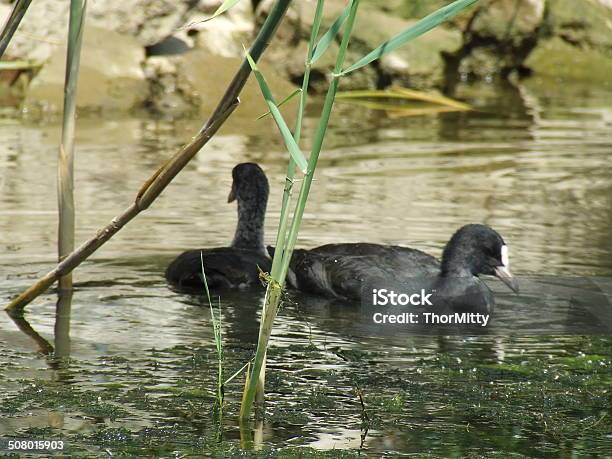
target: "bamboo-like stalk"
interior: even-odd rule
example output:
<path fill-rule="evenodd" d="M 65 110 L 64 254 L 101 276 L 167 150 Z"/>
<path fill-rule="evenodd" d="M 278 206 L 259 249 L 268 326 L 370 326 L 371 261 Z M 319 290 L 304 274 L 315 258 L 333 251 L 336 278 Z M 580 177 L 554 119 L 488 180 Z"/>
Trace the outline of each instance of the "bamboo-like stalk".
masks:
<path fill-rule="evenodd" d="M 259 381 L 259 376 L 262 369 L 266 354 L 269 338 L 271 334 L 273 322 L 279 307 L 282 293 L 282 289 L 279 283 L 270 278 L 268 285 L 264 301 L 263 311 L 264 313 L 261 318 L 260 330 L 255 358 L 251 367 L 251 372 L 245 383 L 245 389 L 243 396 L 240 413 L 240 418 L 245 421 L 250 415 L 256 394 Z"/>
<path fill-rule="evenodd" d="M 314 44 L 318 35 L 322 18 L 324 4 L 324 0 L 318 0 L 309 41 L 301 92 L 298 106 L 294 132 L 294 140 L 299 144 L 301 137 L 302 124 L 306 105 L 310 75 L 312 64 L 312 57 L 314 49 Z M 273 258 L 273 262 L 271 272 L 271 276 L 278 281 L 278 277 L 282 260 L 282 256 L 284 252 L 289 214 L 288 210 L 291 199 L 296 167 L 295 161 L 290 158 L 286 176 L 285 185 L 282 202 L 280 220 L 276 242 L 276 250 Z M 283 281 L 280 285 L 284 285 Z"/>
<path fill-rule="evenodd" d="M 2 57 L 20 23 L 28 8 L 32 0 L 17 0 L 10 15 L 7 19 L 0 34 L 0 59 Z"/>
<path fill-rule="evenodd" d="M 61 358 L 66 358 L 70 357 L 71 345 L 70 332 L 71 303 L 73 294 L 73 290 L 60 290 L 58 296 L 58 300 L 56 304 L 56 314 L 54 330 L 55 344 L 55 356 Z"/>
<path fill-rule="evenodd" d="M 308 163 L 308 169 L 301 187 L 288 236 L 286 247 L 282 257 L 282 261 L 278 280 L 271 277 L 267 289 L 265 298 L 257 348 L 251 374 L 246 385 L 239 417 L 245 421 L 250 415 L 257 390 L 260 373 L 263 367 L 273 323 L 279 308 L 282 292 L 282 286 L 285 280 L 293 250 L 297 237 L 318 159 L 325 136 L 338 86 L 339 79 L 359 4 L 359 0 L 351 0 L 350 12 L 346 23 L 331 82 L 325 100 Z"/>
<path fill-rule="evenodd" d="M 59 214 L 58 237 L 58 258 L 60 262 L 74 250 L 75 222 L 74 191 L 74 145 L 77 89 L 81 49 L 87 0 L 71 0 L 64 91 L 63 123 L 58 161 L 58 206 Z M 72 288 L 72 275 L 69 273 L 59 279 L 59 287 L 63 290 L 68 290 Z"/>
<path fill-rule="evenodd" d="M 247 62 L 243 62 L 213 113 L 198 134 L 187 144 L 178 151 L 167 163 L 163 165 L 144 183 L 132 204 L 93 237 L 79 247 L 69 255 L 53 269 L 8 304 L 6 309 L 14 313 L 22 311 L 25 306 L 48 288 L 61 277 L 69 273 L 92 254 L 138 214 L 150 206 L 172 180 L 209 140 L 217 131 L 237 106 L 239 102 L 238 97 L 250 74 L 250 66 Z M 280 22 L 284 16 L 291 0 L 277 0 L 267 19 L 258 34 L 249 52 L 254 60 L 258 60 L 264 52 L 275 33 Z"/>
<path fill-rule="evenodd" d="M 301 222 L 316 168 L 319 156 L 326 133 L 339 83 L 340 75 L 344 63 L 345 57 L 359 4 L 359 0 L 352 0 L 350 13 L 347 19 L 332 78 L 325 100 L 318 126 L 314 137 L 309 160 L 308 172 L 305 177 L 301 187 L 288 237 L 286 252 L 283 257 L 283 263 L 281 269 L 280 278 L 283 282 L 286 277 L 290 262 L 301 224 Z"/>
<path fill-rule="evenodd" d="M 296 163 L 290 155 L 286 176 L 281 208 L 280 218 L 276 241 L 276 250 L 273 259 L 271 271 L 271 278 L 279 282 L 282 289 L 284 286 L 284 280 L 279 280 L 280 269 L 284 252 L 287 232 L 287 227 L 290 215 L 289 208 L 292 196 L 292 192 L 296 168 Z M 312 57 L 314 49 L 314 44 L 317 38 L 319 32 L 325 0 L 318 0 L 311 32 L 306 59 L 304 76 L 302 83 L 293 137 L 298 145 L 301 138 L 301 132 L 307 97 L 310 76 L 312 64 Z M 267 358 L 265 355 L 260 374 L 256 394 L 256 403 L 262 403 L 264 398 L 265 378 L 265 371 Z M 262 318 L 265 313 L 265 308 L 262 312 Z M 260 328 L 260 335 L 263 329 Z"/>

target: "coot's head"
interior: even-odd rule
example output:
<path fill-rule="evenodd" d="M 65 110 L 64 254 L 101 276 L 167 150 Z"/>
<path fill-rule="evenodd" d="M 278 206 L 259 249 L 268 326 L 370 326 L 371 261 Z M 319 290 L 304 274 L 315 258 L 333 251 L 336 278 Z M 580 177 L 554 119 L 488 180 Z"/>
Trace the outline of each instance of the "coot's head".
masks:
<path fill-rule="evenodd" d="M 476 276 L 480 274 L 493 275 L 497 277 L 517 294 L 519 290 L 518 283 L 509 270 L 509 256 L 508 247 L 501 236 L 494 230 L 486 225 L 474 224 L 462 226 L 451 238 L 444 250 L 442 257 L 442 273 L 449 276 L 460 275 L 466 271 Z"/>
<path fill-rule="evenodd" d="M 228 203 L 235 201 L 246 203 L 251 202 L 254 204 L 263 204 L 264 208 L 267 202 L 269 190 L 268 181 L 264 172 L 256 163 L 240 163 L 233 168 L 232 173 L 233 181 L 231 190 L 228 199 Z"/>

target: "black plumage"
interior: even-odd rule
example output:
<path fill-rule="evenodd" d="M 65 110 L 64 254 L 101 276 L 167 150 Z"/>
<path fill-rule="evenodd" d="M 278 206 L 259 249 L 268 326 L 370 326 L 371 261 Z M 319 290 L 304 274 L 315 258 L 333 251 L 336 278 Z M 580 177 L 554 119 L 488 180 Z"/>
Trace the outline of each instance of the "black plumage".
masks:
<path fill-rule="evenodd" d="M 268 181 L 262 169 L 255 163 L 244 163 L 236 165 L 232 172 L 233 182 L 231 191 L 228 197 L 228 202 L 237 201 L 238 220 L 234 237 L 230 247 L 196 249 L 187 251 L 178 256 L 166 269 L 165 276 L 168 282 L 176 289 L 191 292 L 202 292 L 204 287 L 202 273 L 201 255 L 204 260 L 204 268 L 208 285 L 211 290 L 245 288 L 262 285 L 259 279 L 259 269 L 269 273 L 271 266 L 271 260 L 266 251 L 264 244 L 264 223 L 269 191 Z"/>
<path fill-rule="evenodd" d="M 497 232 L 485 225 L 471 224 L 461 228 L 454 234 L 445 247 L 441 261 L 419 250 L 404 247 L 362 243 L 348 244 L 329 244 L 309 250 L 296 250 L 290 263 L 298 289 L 305 292 L 355 301 L 363 297 L 365 288 L 394 286 L 403 290 L 416 291 L 422 288 L 434 292 L 433 298 L 438 309 L 458 311 L 483 312 L 491 311 L 494 304 L 493 295 L 487 286 L 477 277 L 482 274 L 497 276 L 513 290 L 518 292 L 518 286 L 509 270 L 506 244 Z"/>

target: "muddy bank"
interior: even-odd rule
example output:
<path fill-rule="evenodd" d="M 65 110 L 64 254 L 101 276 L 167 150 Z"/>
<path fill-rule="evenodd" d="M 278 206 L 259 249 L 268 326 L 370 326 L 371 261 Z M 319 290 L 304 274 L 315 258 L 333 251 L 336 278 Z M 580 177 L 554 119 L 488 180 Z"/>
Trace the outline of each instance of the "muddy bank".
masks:
<path fill-rule="evenodd" d="M 112 1 L 93 3 L 88 14 L 79 89 L 79 109 L 90 111 L 122 111 L 143 110 L 175 117 L 195 115 L 209 110 L 213 99 L 237 66 L 242 53 L 242 43 L 250 42 L 273 2 L 244 0 L 226 14 L 210 22 L 202 23 L 218 7 L 219 0 L 183 1 Z M 533 77 L 541 81 L 583 80 L 609 85 L 607 76 L 612 72 L 611 5 L 605 0 L 483 0 L 447 25 L 434 30 L 347 78 L 343 83 L 344 89 L 386 87 L 394 84 L 421 89 L 439 89 L 452 95 L 455 82 Z M 48 0 L 41 0 L 32 5 L 7 51 L 7 58 L 16 61 L 17 69 L 0 70 L 0 95 L 3 105 L 18 106 L 29 113 L 61 111 L 68 5 Z M 312 5 L 298 2 L 290 10 L 264 60 L 269 66 L 268 75 L 281 98 L 302 80 L 306 41 L 312 20 Z M 410 4 L 397 0 L 392 2 L 367 2 L 362 5 L 348 61 L 352 61 L 447 2 L 443 1 L 417 1 Z M 333 45 L 331 53 L 316 63 L 311 80 L 313 89 L 319 91 L 325 89 L 332 65 Z M 329 26 L 345 5 L 344 0 L 331 0 L 326 3 L 324 26 Z M 257 91 L 245 95 L 243 113 L 258 114 L 261 110 Z M 1 3 L 0 17 L 6 17 L 11 6 Z"/>

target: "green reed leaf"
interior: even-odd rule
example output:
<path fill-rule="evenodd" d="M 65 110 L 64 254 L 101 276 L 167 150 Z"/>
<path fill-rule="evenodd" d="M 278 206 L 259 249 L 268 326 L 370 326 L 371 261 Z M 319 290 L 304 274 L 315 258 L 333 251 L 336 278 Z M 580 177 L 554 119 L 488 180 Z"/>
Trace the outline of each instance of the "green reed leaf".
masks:
<path fill-rule="evenodd" d="M 245 48 L 246 57 L 257 80 L 270 112 L 276 123 L 283 138 L 285 144 L 292 158 L 303 173 L 306 174 L 308 166 L 308 163 L 293 136 L 279 109 L 275 102 L 266 80 L 247 50 Z"/>
<path fill-rule="evenodd" d="M 399 47 L 425 33 L 453 17 L 466 8 L 477 2 L 479 0 L 456 0 L 456 1 L 440 9 L 420 20 L 415 24 L 384 43 L 341 72 L 341 75 L 345 75 L 366 65 L 376 60 L 393 51 Z"/>
<path fill-rule="evenodd" d="M 224 13 L 241 1 L 239 0 L 226 0 L 221 4 L 211 17 L 208 18 L 201 22 L 207 22 L 215 18 Z"/>
<path fill-rule="evenodd" d="M 325 52 L 329 47 L 339 32 L 342 26 L 346 20 L 349 14 L 350 10 L 351 3 L 349 2 L 342 12 L 327 31 L 316 44 L 311 57 L 310 58 L 310 62 L 313 63 L 317 61 Z"/>
<path fill-rule="evenodd" d="M 280 107 L 294 98 L 294 97 L 302 92 L 302 88 L 298 88 L 280 102 L 277 105 L 277 107 Z M 257 120 L 259 120 L 269 115 L 270 115 L 270 111 L 267 112 L 263 114 L 262 114 L 257 117 Z"/>

